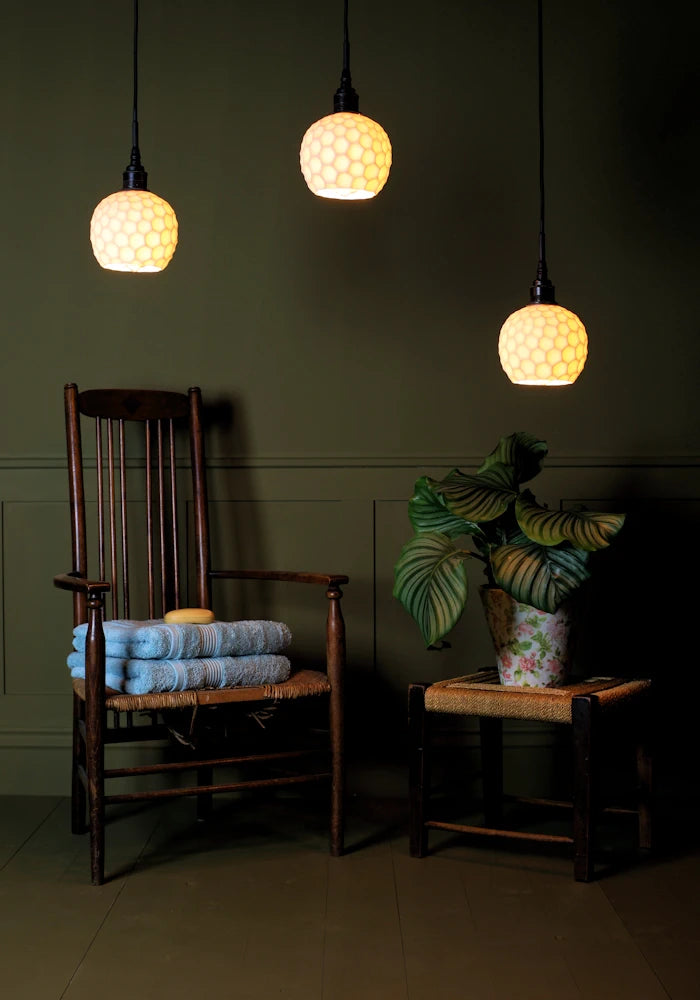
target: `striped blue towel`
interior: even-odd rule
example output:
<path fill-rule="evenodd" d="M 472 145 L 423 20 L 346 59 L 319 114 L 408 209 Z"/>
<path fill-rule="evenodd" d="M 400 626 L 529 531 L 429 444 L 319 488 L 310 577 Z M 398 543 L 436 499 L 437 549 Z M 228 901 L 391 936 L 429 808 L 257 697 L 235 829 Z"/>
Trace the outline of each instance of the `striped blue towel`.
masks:
<path fill-rule="evenodd" d="M 104 625 L 106 656 L 124 659 L 190 659 L 202 657 L 245 656 L 255 654 L 281 654 L 291 643 L 292 635 L 287 625 L 279 622 L 258 620 L 201 624 L 179 623 L 169 625 L 158 619 L 145 621 L 125 620 L 106 621 Z M 88 624 L 84 623 L 73 628 L 73 649 L 84 652 Z"/>
<path fill-rule="evenodd" d="M 106 657 L 106 685 L 115 690 L 135 695 L 207 688 L 222 688 L 280 683 L 288 679 L 290 672 L 290 661 L 286 656 L 271 654 L 253 654 L 248 656 L 187 659 L 169 659 L 149 660 Z M 69 654 L 67 661 L 72 677 L 85 678 L 85 658 L 83 652 L 75 651 Z"/>

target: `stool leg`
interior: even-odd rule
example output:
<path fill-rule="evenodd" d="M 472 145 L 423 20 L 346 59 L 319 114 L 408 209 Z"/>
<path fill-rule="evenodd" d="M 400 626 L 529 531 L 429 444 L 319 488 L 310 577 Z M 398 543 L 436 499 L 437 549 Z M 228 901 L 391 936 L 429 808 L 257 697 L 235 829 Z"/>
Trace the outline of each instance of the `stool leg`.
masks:
<path fill-rule="evenodd" d="M 502 718 L 480 716 L 479 719 L 482 771 L 483 801 L 485 822 L 486 826 L 494 828 L 499 826 L 502 820 L 503 778 L 503 759 Z"/>
<path fill-rule="evenodd" d="M 411 857 L 423 857 L 427 853 L 428 843 L 428 832 L 425 824 L 426 816 L 426 807 L 429 796 L 430 769 L 428 740 L 429 736 L 427 714 L 425 710 L 425 692 L 429 684 L 409 684 L 408 703 L 409 775 L 409 802 L 410 806 L 409 829 L 409 848 Z"/>
<path fill-rule="evenodd" d="M 636 759 L 637 763 L 638 799 L 637 798 L 639 847 L 643 849 L 652 849 L 652 764 L 650 699 L 648 695 L 643 698 L 640 712 Z"/>
<path fill-rule="evenodd" d="M 596 703 L 591 696 L 574 696 L 572 700 L 572 718 L 574 765 L 573 825 L 574 853 L 574 876 L 577 881 L 590 881 L 593 876 L 594 794 L 595 760 L 595 741 L 594 720 Z"/>

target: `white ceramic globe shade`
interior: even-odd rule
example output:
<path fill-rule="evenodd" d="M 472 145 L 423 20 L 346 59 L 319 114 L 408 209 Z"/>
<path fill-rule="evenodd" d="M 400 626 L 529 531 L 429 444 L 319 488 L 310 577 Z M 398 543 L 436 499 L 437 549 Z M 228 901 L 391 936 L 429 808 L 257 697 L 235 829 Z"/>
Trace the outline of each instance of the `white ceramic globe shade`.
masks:
<path fill-rule="evenodd" d="M 588 339 L 584 325 L 574 313 L 557 304 L 531 303 L 513 313 L 502 326 L 499 339 L 499 357 L 503 368 L 511 382 L 522 385 L 554 386 L 571 384 L 578 378 L 585 364 L 588 348 Z"/>
<path fill-rule="evenodd" d="M 167 201 L 150 191 L 137 189 L 123 189 L 108 196 L 95 207 L 90 226 L 90 238 L 94 254 L 100 265 L 105 269 L 139 273 L 154 273 L 164 270 L 171 260 L 176 248 L 178 236 L 178 224 L 174 211 Z"/>
<path fill-rule="evenodd" d="M 340 111 L 324 117 L 309 127 L 303 138 L 300 151 L 301 171 L 310 190 L 320 197 L 343 200 L 369 199 L 379 193 L 387 182 L 392 160 L 391 146 L 387 133 L 377 122 L 356 112 Z"/>

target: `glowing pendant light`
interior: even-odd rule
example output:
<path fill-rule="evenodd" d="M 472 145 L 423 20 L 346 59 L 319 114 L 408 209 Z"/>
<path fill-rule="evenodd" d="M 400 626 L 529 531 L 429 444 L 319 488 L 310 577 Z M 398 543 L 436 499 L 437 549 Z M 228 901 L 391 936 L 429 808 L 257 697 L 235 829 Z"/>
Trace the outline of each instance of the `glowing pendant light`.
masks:
<path fill-rule="evenodd" d="M 540 208 L 539 254 L 536 276 L 530 291 L 531 302 L 508 317 L 500 330 L 499 353 L 501 364 L 511 382 L 522 385 L 559 386 L 572 384 L 583 370 L 588 350 L 588 340 L 585 328 L 578 316 L 556 303 L 554 286 L 548 278 L 545 250 L 544 202 L 544 152 L 542 0 L 538 0 L 538 66 L 539 122 Z"/>
<path fill-rule="evenodd" d="M 301 171 L 308 186 L 315 195 L 326 198 L 342 200 L 371 199 L 382 190 L 388 178 L 392 159 L 391 145 L 387 134 L 380 124 L 359 113 L 359 98 L 352 85 L 349 63 L 348 0 L 344 0 L 344 23 L 343 66 L 340 85 L 334 96 L 334 112 L 311 125 L 303 137 L 300 152 Z"/>
<path fill-rule="evenodd" d="M 106 269 L 139 273 L 156 273 L 165 269 L 172 258 L 177 245 L 178 227 L 176 216 L 169 203 L 147 189 L 147 173 L 141 164 L 138 135 L 137 92 L 138 0 L 134 0 L 133 112 L 132 121 L 132 146 L 130 163 L 123 174 L 123 188 L 102 200 L 95 209 L 90 223 L 90 238 L 94 255 L 101 266 Z"/>

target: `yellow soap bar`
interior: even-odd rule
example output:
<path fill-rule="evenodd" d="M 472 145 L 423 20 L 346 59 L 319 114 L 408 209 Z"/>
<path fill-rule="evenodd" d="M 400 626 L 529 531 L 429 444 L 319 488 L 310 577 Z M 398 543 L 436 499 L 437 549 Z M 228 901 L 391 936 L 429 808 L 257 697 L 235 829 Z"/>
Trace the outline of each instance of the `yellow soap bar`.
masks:
<path fill-rule="evenodd" d="M 167 612 L 164 616 L 165 623 L 182 623 L 205 624 L 211 623 L 216 619 L 213 611 L 203 608 L 181 608 Z"/>

